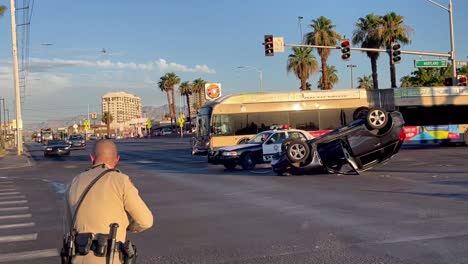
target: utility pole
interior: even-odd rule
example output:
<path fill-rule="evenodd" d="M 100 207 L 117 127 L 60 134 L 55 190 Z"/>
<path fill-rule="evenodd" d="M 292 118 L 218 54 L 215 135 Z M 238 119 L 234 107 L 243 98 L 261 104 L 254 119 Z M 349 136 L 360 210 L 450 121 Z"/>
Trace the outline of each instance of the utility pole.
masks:
<path fill-rule="evenodd" d="M 347 67 L 350 68 L 351 76 L 351 88 L 354 88 L 353 81 L 353 68 L 358 66 L 353 64 L 348 64 Z"/>
<path fill-rule="evenodd" d="M 300 41 L 302 44 L 303 40 L 302 25 L 302 21 L 303 17 L 302 16 L 298 16 L 299 27 L 300 31 Z"/>
<path fill-rule="evenodd" d="M 23 142 L 22 135 L 23 137 L 22 128 L 21 103 L 21 99 L 20 95 L 18 65 L 17 45 L 16 24 L 16 17 L 15 0 L 10 0 L 11 25 L 12 45 L 13 64 L 14 80 L 15 94 L 16 114 L 16 118 L 17 152 L 18 156 L 22 155 L 23 151 Z"/>
<path fill-rule="evenodd" d="M 4 99 L 5 98 L 0 98 L 0 140 L 1 140 L 3 133 L 3 122 L 5 122 L 4 118 L 2 123 L 1 107 L 2 103 L 3 100 L 3 105 L 5 104 Z"/>

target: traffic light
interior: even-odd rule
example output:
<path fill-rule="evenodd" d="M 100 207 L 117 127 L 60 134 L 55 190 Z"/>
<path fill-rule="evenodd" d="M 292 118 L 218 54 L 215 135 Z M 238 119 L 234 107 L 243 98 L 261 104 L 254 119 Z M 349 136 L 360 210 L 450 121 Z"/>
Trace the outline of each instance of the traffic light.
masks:
<path fill-rule="evenodd" d="M 273 36 L 274 35 L 264 35 L 264 40 L 265 52 L 265 56 L 274 56 Z"/>
<path fill-rule="evenodd" d="M 452 78 L 451 77 L 449 78 L 445 78 L 444 83 L 445 86 L 453 86 Z"/>
<path fill-rule="evenodd" d="M 459 87 L 460 86 L 467 86 L 467 76 L 465 75 L 458 75 L 457 77 Z"/>
<path fill-rule="evenodd" d="M 347 61 L 351 60 L 351 56 L 350 41 L 348 39 L 344 39 L 342 40 L 341 41 L 341 46 L 340 44 L 341 50 L 341 59 Z"/>
<path fill-rule="evenodd" d="M 390 50 L 392 62 L 393 64 L 397 64 L 400 63 L 401 59 L 401 45 L 399 43 L 395 42 L 391 43 L 391 52 Z"/>

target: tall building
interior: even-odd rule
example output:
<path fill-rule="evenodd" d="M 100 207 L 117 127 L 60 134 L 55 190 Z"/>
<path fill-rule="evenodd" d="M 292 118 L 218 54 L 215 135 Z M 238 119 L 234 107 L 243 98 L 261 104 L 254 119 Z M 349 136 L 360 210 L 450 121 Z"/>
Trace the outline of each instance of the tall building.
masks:
<path fill-rule="evenodd" d="M 119 125 L 127 122 L 133 119 L 142 117 L 142 111 L 141 98 L 137 96 L 123 92 L 111 92 L 102 96 L 102 114 L 109 111 L 113 119 L 111 126 Z"/>
<path fill-rule="evenodd" d="M 194 104 L 198 105 L 199 103 L 199 94 L 195 92 L 190 95 L 189 94 L 190 105 L 191 103 L 190 110 L 190 115 L 191 117 L 195 117 L 197 114 L 197 109 L 194 109 Z M 208 101 L 205 96 L 204 92 L 202 92 L 202 103 L 200 107 L 202 106 Z"/>

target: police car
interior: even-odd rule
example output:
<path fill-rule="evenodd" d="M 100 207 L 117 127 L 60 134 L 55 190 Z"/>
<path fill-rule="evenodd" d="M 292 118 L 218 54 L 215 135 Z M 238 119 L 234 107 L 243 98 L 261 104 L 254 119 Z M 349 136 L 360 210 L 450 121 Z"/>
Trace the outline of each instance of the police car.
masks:
<path fill-rule="evenodd" d="M 238 164 L 245 170 L 252 170 L 257 164 L 266 163 L 270 163 L 273 158 L 273 155 L 280 152 L 282 143 L 287 139 L 293 139 L 308 140 L 314 138 L 309 132 L 297 129 L 289 129 L 287 125 L 280 128 L 275 128 L 259 133 L 245 144 L 218 148 L 208 152 L 208 163 L 215 164 L 220 164 L 224 165 L 226 169 L 234 169 Z"/>

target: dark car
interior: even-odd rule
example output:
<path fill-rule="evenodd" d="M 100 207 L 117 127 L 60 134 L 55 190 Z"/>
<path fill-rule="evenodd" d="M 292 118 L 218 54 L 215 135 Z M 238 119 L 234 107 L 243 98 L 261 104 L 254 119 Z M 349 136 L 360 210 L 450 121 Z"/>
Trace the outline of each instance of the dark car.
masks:
<path fill-rule="evenodd" d="M 228 147 L 224 147 L 213 150 L 208 153 L 208 162 L 212 164 L 222 164 L 228 169 L 234 169 L 238 164 L 245 170 L 252 170 L 257 164 L 268 163 L 272 160 L 274 154 L 278 153 L 280 151 L 282 142 L 288 138 L 294 138 L 298 140 L 305 140 L 313 138 L 311 134 L 304 130 L 292 129 L 275 129 L 261 132 L 252 139 L 243 144 Z"/>
<path fill-rule="evenodd" d="M 45 157 L 52 156 L 69 156 L 70 154 L 70 144 L 63 140 L 49 140 L 45 146 L 44 147 L 44 155 Z"/>
<path fill-rule="evenodd" d="M 282 151 L 274 157 L 271 163 L 274 172 L 281 176 L 288 173 L 297 174 L 307 173 L 325 170 L 330 173 L 343 174 L 358 174 L 390 158 L 398 152 L 405 138 L 404 128 L 403 130 L 404 120 L 402 115 L 399 111 L 387 112 L 380 108 L 372 108 L 363 115 L 359 116 L 348 125 L 330 132 L 322 136 L 307 141 L 289 140 L 285 140 L 282 145 Z"/>
<path fill-rule="evenodd" d="M 86 145 L 86 141 L 84 137 L 81 135 L 70 135 L 68 141 L 72 149 L 85 149 Z"/>

